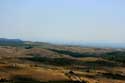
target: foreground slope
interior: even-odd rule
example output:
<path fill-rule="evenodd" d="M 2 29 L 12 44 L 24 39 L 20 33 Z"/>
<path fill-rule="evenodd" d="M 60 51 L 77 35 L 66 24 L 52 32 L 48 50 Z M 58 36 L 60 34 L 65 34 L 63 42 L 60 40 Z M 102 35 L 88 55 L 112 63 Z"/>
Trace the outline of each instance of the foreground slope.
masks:
<path fill-rule="evenodd" d="M 85 48 L 77 46 L 70 46 L 56 45 L 52 45 L 47 43 L 33 42 L 27 42 L 21 45 L 12 45 L 0 46 L 0 78 L 2 83 L 3 81 L 10 82 L 18 82 L 16 83 L 23 82 L 36 82 L 41 83 L 39 82 L 60 83 L 58 82 L 67 83 L 73 83 L 77 81 L 79 83 L 124 83 L 125 81 L 125 50 L 123 49 L 111 49 L 107 48 L 103 49 L 97 48 Z"/>

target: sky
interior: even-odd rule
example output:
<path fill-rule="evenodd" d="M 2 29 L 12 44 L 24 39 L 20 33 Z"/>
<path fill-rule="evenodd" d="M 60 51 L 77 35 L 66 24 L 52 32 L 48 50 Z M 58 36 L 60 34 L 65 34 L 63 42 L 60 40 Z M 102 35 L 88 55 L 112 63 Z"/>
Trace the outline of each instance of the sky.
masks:
<path fill-rule="evenodd" d="M 79 42 L 79 41 L 86 42 L 100 42 L 121 43 L 125 43 L 125 0 L 0 0 L 0 38 L 19 38 L 24 40 L 41 41 L 51 41 L 49 42 L 56 41 L 68 41 L 68 42 L 72 41 Z"/>

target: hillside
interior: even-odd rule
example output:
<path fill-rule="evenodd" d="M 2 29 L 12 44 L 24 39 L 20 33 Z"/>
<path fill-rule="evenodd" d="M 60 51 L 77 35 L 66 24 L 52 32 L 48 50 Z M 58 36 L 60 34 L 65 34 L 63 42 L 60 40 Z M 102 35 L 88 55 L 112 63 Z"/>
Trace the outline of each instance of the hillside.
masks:
<path fill-rule="evenodd" d="M 0 39 L 0 43 L 2 40 L 7 41 L 6 44 L 0 46 L 0 82 L 15 83 L 23 83 L 27 82 L 34 83 L 124 83 L 125 81 L 125 50 L 123 49 L 97 48 L 88 48 L 76 46 L 56 45 L 40 42 L 23 42 L 19 40 L 9 40 L 10 43 L 8 45 L 8 40 Z M 17 42 L 22 44 L 20 45 L 19 45 L 13 42 Z"/>

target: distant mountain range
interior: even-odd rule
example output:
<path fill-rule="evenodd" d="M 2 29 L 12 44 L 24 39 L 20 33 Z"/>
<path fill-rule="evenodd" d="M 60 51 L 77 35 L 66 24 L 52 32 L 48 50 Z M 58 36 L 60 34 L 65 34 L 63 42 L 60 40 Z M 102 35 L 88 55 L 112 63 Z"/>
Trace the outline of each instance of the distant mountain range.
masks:
<path fill-rule="evenodd" d="M 66 43 L 62 42 L 54 42 L 54 43 L 50 41 L 51 42 L 39 42 L 25 41 L 18 39 L 14 39 L 0 38 L 0 45 L 11 45 L 22 44 L 26 44 L 41 45 L 47 45 L 47 46 L 51 44 L 52 45 L 67 45 L 71 46 L 69 45 L 74 46 L 87 47 L 102 48 L 125 48 L 125 43 L 106 43 L 102 42 L 104 43 L 96 42 L 64 42 Z"/>
<path fill-rule="evenodd" d="M 4 44 L 8 43 L 6 44 L 10 43 L 8 44 L 15 43 L 16 44 L 17 43 L 21 43 L 25 42 L 19 39 L 10 39 L 4 38 L 0 38 L 0 44 Z"/>

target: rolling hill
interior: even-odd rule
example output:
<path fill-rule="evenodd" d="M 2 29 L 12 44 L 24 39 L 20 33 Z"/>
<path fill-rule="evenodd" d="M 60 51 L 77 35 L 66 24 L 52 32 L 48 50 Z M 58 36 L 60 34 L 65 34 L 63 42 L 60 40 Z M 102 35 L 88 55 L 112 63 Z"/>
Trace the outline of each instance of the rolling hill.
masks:
<path fill-rule="evenodd" d="M 34 83 L 124 83 L 125 81 L 125 50 L 123 49 L 100 48 L 81 47 L 77 46 L 56 45 L 50 44 L 49 43 L 37 42 L 24 41 L 16 39 L 0 39 L 1 43 L 3 42 L 5 44 L 1 44 L 0 45 L 0 82 L 13 83 L 27 83 L 25 82 Z"/>

